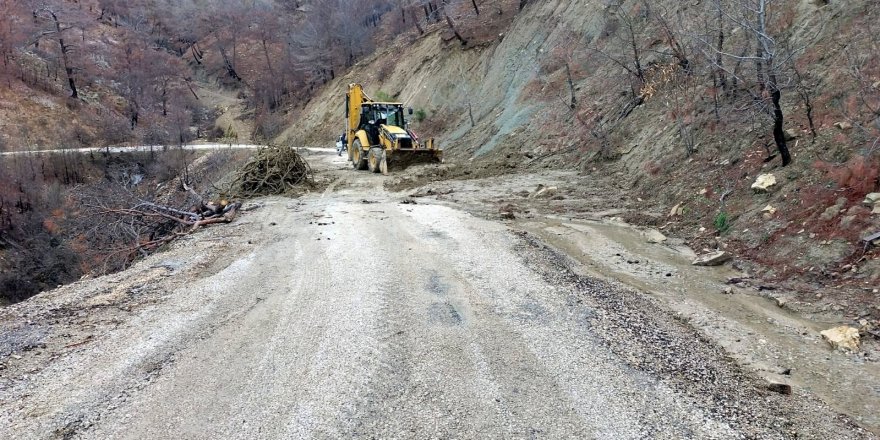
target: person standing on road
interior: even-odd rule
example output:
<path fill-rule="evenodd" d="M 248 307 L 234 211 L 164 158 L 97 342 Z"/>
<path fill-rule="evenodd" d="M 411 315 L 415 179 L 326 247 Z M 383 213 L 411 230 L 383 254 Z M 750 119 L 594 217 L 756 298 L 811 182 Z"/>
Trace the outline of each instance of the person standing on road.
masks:
<path fill-rule="evenodd" d="M 345 133 L 343 133 L 339 138 L 336 144 L 337 148 L 337 156 L 341 156 L 342 151 L 346 149 L 346 143 L 347 139 Z"/>

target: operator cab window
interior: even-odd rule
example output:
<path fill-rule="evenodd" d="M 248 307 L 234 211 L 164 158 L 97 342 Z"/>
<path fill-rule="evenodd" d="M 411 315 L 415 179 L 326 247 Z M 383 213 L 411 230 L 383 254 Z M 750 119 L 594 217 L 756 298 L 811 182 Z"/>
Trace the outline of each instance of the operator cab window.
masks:
<path fill-rule="evenodd" d="M 383 110 L 383 114 L 382 119 L 386 121 L 385 124 L 390 126 L 405 127 L 405 121 L 402 107 L 394 106 L 388 106 Z"/>

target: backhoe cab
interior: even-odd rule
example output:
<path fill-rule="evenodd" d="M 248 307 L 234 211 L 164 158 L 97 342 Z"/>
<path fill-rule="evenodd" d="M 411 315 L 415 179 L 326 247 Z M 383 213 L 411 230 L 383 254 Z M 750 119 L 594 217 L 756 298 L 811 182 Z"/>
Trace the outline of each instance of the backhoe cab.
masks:
<path fill-rule="evenodd" d="M 346 134 L 349 159 L 355 169 L 361 170 L 368 169 L 373 172 L 387 174 L 392 163 L 408 163 L 414 160 L 423 160 L 442 161 L 442 151 L 435 147 L 433 139 L 427 139 L 423 144 L 409 128 L 405 117 L 412 114 L 412 108 L 405 112 L 403 104 L 396 102 L 377 102 L 365 94 L 361 84 L 350 84 L 346 99 Z"/>

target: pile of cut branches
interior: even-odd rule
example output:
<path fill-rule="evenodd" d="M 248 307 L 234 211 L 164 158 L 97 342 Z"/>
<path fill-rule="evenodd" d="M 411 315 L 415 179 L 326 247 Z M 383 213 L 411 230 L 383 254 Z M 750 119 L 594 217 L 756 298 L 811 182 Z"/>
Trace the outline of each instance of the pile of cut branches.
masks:
<path fill-rule="evenodd" d="M 237 201 L 207 199 L 183 181 L 177 181 L 170 185 L 174 190 L 157 193 L 149 190 L 135 192 L 131 189 L 110 184 L 81 189 L 77 196 L 83 208 L 78 216 L 82 220 L 70 223 L 78 235 L 90 245 L 88 252 L 93 261 L 103 260 L 102 273 L 124 268 L 140 257 L 145 257 L 165 245 L 191 234 L 200 228 L 221 223 L 231 223 L 242 210 L 242 203 Z"/>
<path fill-rule="evenodd" d="M 281 195 L 296 190 L 299 185 L 312 183 L 312 172 L 310 166 L 305 160 L 294 148 L 287 146 L 271 146 L 257 150 L 244 166 L 237 172 L 228 192 L 226 192 L 235 198 L 249 198 L 268 195 Z"/>

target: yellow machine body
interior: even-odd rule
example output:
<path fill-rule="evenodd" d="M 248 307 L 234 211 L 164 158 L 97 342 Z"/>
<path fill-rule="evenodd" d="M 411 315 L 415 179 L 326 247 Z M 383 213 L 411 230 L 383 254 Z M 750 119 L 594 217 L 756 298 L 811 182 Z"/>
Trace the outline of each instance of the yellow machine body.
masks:
<path fill-rule="evenodd" d="M 428 139 L 423 142 L 409 129 L 403 104 L 398 102 L 385 102 L 375 101 L 366 94 L 360 84 L 351 84 L 346 95 L 346 132 L 348 156 L 355 169 L 368 169 L 374 172 L 388 173 L 389 163 L 398 162 L 409 162 L 415 159 L 442 161 L 442 150 L 436 147 L 433 139 Z"/>

